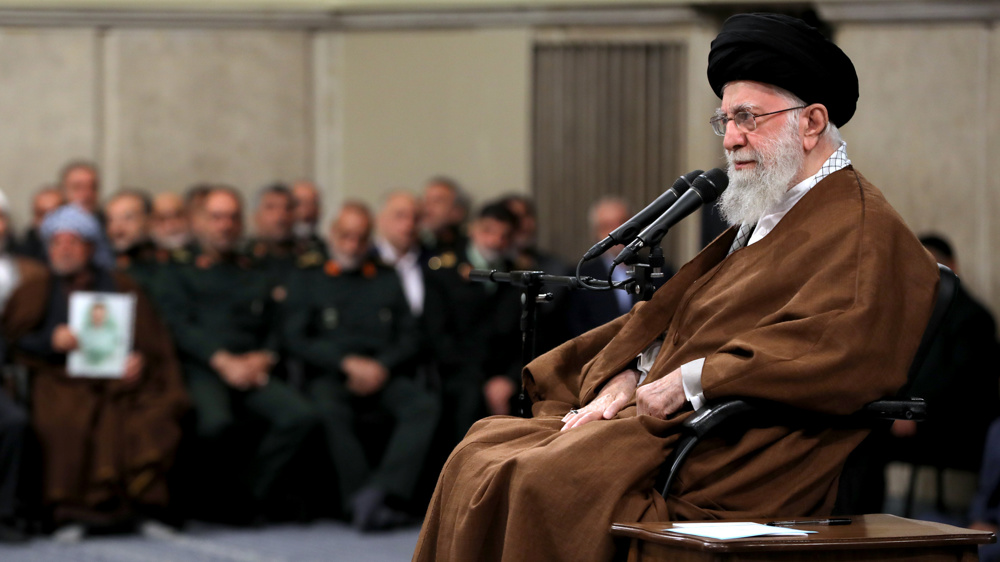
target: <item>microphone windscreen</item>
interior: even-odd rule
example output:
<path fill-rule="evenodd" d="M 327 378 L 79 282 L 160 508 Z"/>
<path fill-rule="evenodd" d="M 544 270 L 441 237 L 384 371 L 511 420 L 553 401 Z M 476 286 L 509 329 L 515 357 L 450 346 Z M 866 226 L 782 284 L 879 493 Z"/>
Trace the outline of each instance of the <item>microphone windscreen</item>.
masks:
<path fill-rule="evenodd" d="M 729 180 L 725 171 L 719 168 L 714 168 L 699 176 L 692 185 L 692 188 L 700 193 L 705 204 L 714 202 L 728 186 Z"/>
<path fill-rule="evenodd" d="M 699 169 L 690 172 L 681 176 L 673 183 L 672 188 L 679 196 L 689 189 L 695 179 L 704 173 L 704 171 Z"/>

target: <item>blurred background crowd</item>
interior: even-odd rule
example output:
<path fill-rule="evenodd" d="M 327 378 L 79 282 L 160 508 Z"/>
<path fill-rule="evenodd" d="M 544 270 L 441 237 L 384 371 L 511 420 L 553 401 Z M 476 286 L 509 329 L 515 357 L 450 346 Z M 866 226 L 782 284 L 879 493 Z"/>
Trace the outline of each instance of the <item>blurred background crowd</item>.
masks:
<path fill-rule="evenodd" d="M 537 246 L 535 207 L 530 197 L 517 193 L 475 205 L 455 179 L 430 178 L 419 191 L 386 191 L 376 209 L 356 200 L 342 203 L 323 226 L 320 190 L 310 181 L 264 184 L 248 202 L 230 185 L 198 184 L 181 193 L 122 189 L 106 195 L 95 163 L 72 160 L 61 169 L 57 183 L 38 190 L 32 198 L 31 223 L 22 233 L 12 228 L 7 200 L 0 198 L 0 291 L 4 386 L 0 406 L 0 540 L 21 540 L 29 532 L 54 532 L 57 540 L 76 541 L 90 533 L 170 530 L 193 518 L 243 525 L 327 517 L 342 518 L 364 532 L 418 523 L 440 468 L 452 448 L 474 422 L 485 415 L 510 414 L 521 382 L 521 294 L 515 286 L 470 280 L 471 270 L 537 270 L 570 276 L 575 268 Z M 883 511 L 885 465 L 892 460 L 937 468 L 939 505 L 944 503 L 940 474 L 947 468 L 978 471 L 989 425 L 1000 413 L 997 372 L 982 368 L 997 348 L 993 316 L 963 289 L 912 393 L 930 401 L 931 421 L 919 425 L 904 421 L 876 434 L 872 467 L 857 484 L 857 512 Z M 81 336 L 67 326 L 69 295 L 77 291 L 130 293 L 138 296 L 132 350 L 122 379 L 78 378 L 66 373 L 66 354 L 79 348 Z M 538 354 L 628 311 L 636 299 L 625 292 L 554 291 L 538 311 Z M 592 201 L 588 218 L 594 243 L 632 216 L 625 201 L 610 197 Z M 625 278 L 624 266 L 610 270 L 615 248 L 580 271 L 597 278 Z M 949 242 L 938 235 L 921 238 L 940 262 L 961 271 Z M 985 479 L 974 519 L 989 527 L 996 483 Z"/>
<path fill-rule="evenodd" d="M 31 223 L 22 233 L 14 232 L 6 199 L 0 200 L 0 237 L 4 240 L 0 281 L 6 387 L 0 402 L 6 444 L 0 447 L 2 533 L 16 539 L 29 523 L 64 540 L 77 540 L 87 533 L 179 524 L 191 517 L 241 524 L 330 516 L 344 518 L 361 530 L 387 529 L 418 521 L 442 462 L 472 424 L 485 415 L 510 414 L 519 386 L 522 360 L 521 295 L 516 286 L 470 281 L 471 270 L 538 270 L 568 276 L 572 268 L 537 246 L 535 206 L 531 198 L 517 193 L 475 205 L 453 178 L 433 177 L 418 191 L 387 191 L 376 210 L 357 200 L 343 203 L 323 226 L 320 190 L 310 181 L 265 184 L 248 202 L 231 186 L 198 184 L 181 193 L 122 189 L 106 195 L 96 163 L 72 160 L 59 171 L 57 183 L 38 190 L 32 198 Z M 68 327 L 68 296 L 77 290 L 137 294 L 133 347 L 123 379 L 83 379 L 66 373 L 66 355 L 80 347 L 81 335 Z M 623 291 L 586 293 L 556 289 L 538 311 L 538 354 L 628 311 L 636 299 Z M 626 220 L 631 212 L 624 200 L 609 197 L 593 202 L 589 218 L 595 242 Z M 607 279 L 613 250 L 583 273 Z M 612 276 L 625 278 L 624 264 Z"/>

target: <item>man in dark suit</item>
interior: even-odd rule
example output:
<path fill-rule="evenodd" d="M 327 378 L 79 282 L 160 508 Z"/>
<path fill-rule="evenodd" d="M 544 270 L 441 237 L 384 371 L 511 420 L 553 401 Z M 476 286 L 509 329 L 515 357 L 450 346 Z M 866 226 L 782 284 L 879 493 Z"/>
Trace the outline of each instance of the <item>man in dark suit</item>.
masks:
<path fill-rule="evenodd" d="M 511 413 L 510 402 L 520 384 L 521 352 L 519 321 L 520 311 L 520 292 L 508 284 L 470 282 L 469 275 L 473 269 L 510 271 L 513 264 L 506 258 L 517 220 L 501 201 L 485 205 L 470 225 L 468 242 L 455 250 L 443 252 L 430 260 L 429 267 L 440 276 L 448 294 L 453 303 L 460 350 L 469 366 L 467 371 L 443 379 L 445 406 L 443 411 L 452 413 L 457 436 L 461 436 L 481 416 L 483 400 L 490 415 Z"/>
<path fill-rule="evenodd" d="M 1000 373 L 994 368 L 988 368 L 997 352 L 996 324 L 992 314 L 959 284 L 951 306 L 920 370 L 912 381 L 909 393 L 927 400 L 928 420 L 919 424 L 906 420 L 895 421 L 892 427 L 893 437 L 889 450 L 890 458 L 924 464 L 974 471 L 979 467 L 989 424 L 1000 414 Z M 950 244 L 940 235 L 925 235 L 919 240 L 940 262 L 958 273 L 959 267 Z"/>
<path fill-rule="evenodd" d="M 440 270 L 440 259 L 420 243 L 419 232 L 421 205 L 417 196 L 405 191 L 394 191 L 386 197 L 377 219 L 378 233 L 373 248 L 374 255 L 384 263 L 394 268 L 400 279 L 411 312 L 419 321 L 421 337 L 420 365 L 434 379 L 449 377 L 458 372 L 466 372 L 468 367 L 458 341 L 461 331 L 456 323 L 453 298 L 448 292 L 444 274 L 431 268 L 431 264 L 436 264 Z"/>

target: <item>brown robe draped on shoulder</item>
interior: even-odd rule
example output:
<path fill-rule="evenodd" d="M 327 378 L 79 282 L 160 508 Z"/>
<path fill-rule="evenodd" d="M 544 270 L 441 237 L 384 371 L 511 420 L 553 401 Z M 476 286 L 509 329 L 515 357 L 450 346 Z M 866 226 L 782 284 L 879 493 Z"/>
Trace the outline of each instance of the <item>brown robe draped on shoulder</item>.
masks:
<path fill-rule="evenodd" d="M 660 379 L 691 360 L 706 358 L 701 379 L 706 400 L 730 396 L 759 397 L 818 412 L 848 415 L 873 400 L 893 394 L 903 383 L 932 309 L 938 275 L 933 260 L 880 193 L 850 166 L 828 176 L 808 192 L 763 240 L 725 257 L 736 232 L 731 228 L 687 264 L 646 303 L 639 303 L 629 314 L 570 341 L 526 366 L 523 374 L 534 403 L 532 420 L 496 416 L 478 422 L 452 453 L 438 481 L 414 557 L 417 561 L 609 560 L 615 548 L 608 532 L 611 522 L 816 515 L 828 513 L 835 499 L 837 478 L 848 454 L 864 438 L 866 431 L 831 429 L 812 431 L 787 427 L 751 429 L 735 443 L 708 442 L 696 449 L 680 474 L 673 494 L 666 501 L 651 487 L 690 407 L 666 420 L 636 415 L 634 400 L 612 420 L 594 422 L 562 433 L 560 418 L 571 408 L 590 403 L 605 382 L 623 369 L 658 336 L 666 339 L 646 382 Z"/>
<path fill-rule="evenodd" d="M 76 519 L 100 522 L 132 514 L 134 507 L 164 507 L 168 501 L 165 473 L 170 468 L 181 436 L 180 419 L 189 406 L 170 334 L 155 313 L 149 300 L 128 276 L 118 273 L 110 274 L 117 292 L 137 294 L 133 348 L 144 356 L 145 367 L 137 381 L 129 382 L 119 380 L 70 378 L 66 375 L 65 358 L 39 357 L 16 347 L 16 341 L 42 326 L 51 303 L 53 278 L 45 268 L 31 267 L 8 302 L 2 321 L 3 336 L 13 350 L 14 361 L 27 367 L 32 378 L 31 407 L 32 422 L 41 444 L 43 457 L 43 496 L 47 504 L 56 508 L 56 519 Z"/>

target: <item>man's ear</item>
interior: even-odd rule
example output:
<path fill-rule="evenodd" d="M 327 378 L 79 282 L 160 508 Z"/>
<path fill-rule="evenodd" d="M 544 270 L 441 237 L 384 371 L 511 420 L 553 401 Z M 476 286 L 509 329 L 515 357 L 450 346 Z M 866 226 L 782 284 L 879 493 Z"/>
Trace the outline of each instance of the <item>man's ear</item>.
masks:
<path fill-rule="evenodd" d="M 819 142 L 821 135 L 826 131 L 829 120 L 827 109 L 823 104 L 811 104 L 804 109 L 800 121 L 800 130 L 803 141 L 804 148 L 807 152 L 812 150 Z"/>

